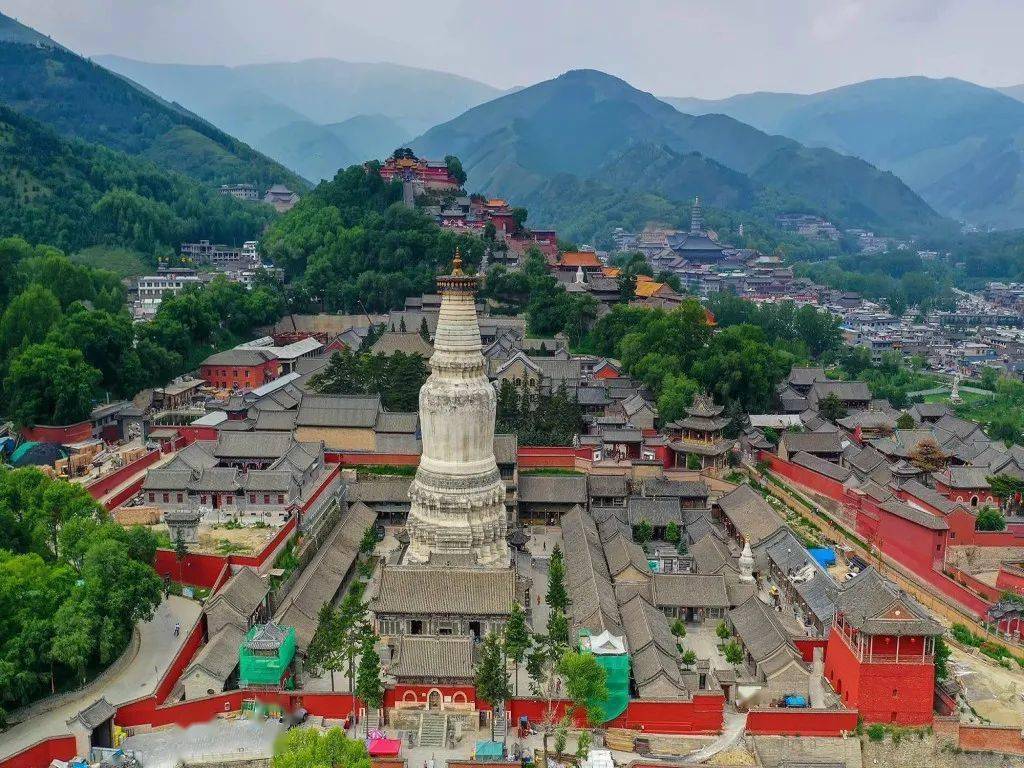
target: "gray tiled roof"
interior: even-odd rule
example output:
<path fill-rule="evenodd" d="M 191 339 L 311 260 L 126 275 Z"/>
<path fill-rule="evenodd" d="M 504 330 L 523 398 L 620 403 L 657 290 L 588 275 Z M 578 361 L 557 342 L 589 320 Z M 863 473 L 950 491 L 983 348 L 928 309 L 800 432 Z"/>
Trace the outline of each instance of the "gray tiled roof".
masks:
<path fill-rule="evenodd" d="M 277 358 L 274 354 L 268 351 L 252 348 L 244 349 L 231 349 L 211 355 L 204 360 L 201 365 L 206 366 L 257 366 Z"/>
<path fill-rule="evenodd" d="M 812 454 L 801 452 L 792 457 L 790 461 L 795 464 L 805 467 L 813 471 L 842 483 L 849 479 L 853 473 L 851 469 L 839 465 Z"/>
<path fill-rule="evenodd" d="M 934 530 L 946 530 L 950 527 L 945 520 L 930 513 L 909 505 L 893 496 L 881 503 L 880 507 L 886 511 L 922 526 Z"/>
<path fill-rule="evenodd" d="M 587 504 L 587 478 L 583 475 L 542 475 L 520 474 L 518 484 L 518 497 L 521 502 L 538 503 Z"/>
<path fill-rule="evenodd" d="M 784 443 L 787 450 L 791 454 L 803 452 L 814 454 L 822 453 L 837 454 L 843 452 L 843 435 L 839 432 L 800 432 L 796 433 L 786 432 L 780 437 L 780 444 Z"/>
<path fill-rule="evenodd" d="M 627 519 L 630 525 L 635 525 L 644 520 L 653 526 L 666 526 L 671 522 L 682 524 L 682 516 L 678 501 L 670 497 L 657 498 L 637 496 L 630 496 L 627 500 Z"/>
<path fill-rule="evenodd" d="M 247 630 L 233 624 L 229 623 L 219 629 L 198 652 L 184 673 L 183 677 L 187 677 L 197 670 L 201 670 L 214 679 L 225 683 L 239 662 L 239 650 Z"/>
<path fill-rule="evenodd" d="M 369 480 L 361 480 L 349 486 L 348 496 L 351 501 L 362 501 L 366 503 L 409 503 L 409 490 L 413 477 L 382 477 Z"/>
<path fill-rule="evenodd" d="M 753 547 L 779 529 L 783 523 L 767 501 L 748 484 L 741 484 L 735 489 L 719 498 L 716 504 L 744 539 Z"/>
<path fill-rule="evenodd" d="M 499 434 L 494 434 L 494 453 L 497 464 L 513 464 L 517 462 L 518 439 L 516 434 Z"/>
<path fill-rule="evenodd" d="M 381 409 L 379 396 L 319 395 L 305 394 L 300 404 L 296 421 L 297 426 L 328 427 L 372 428 L 376 425 L 378 415 Z"/>
<path fill-rule="evenodd" d="M 389 566 L 382 569 L 378 593 L 371 604 L 376 613 L 399 614 L 508 615 L 516 598 L 515 585 L 515 572 L 511 570 L 487 570 L 471 568 L 452 568 L 442 569 L 426 566 Z"/>
<path fill-rule="evenodd" d="M 947 497 L 928 487 L 916 480 L 910 480 L 902 484 L 901 489 L 917 499 L 935 508 L 945 514 L 951 513 L 957 504 Z"/>
<path fill-rule="evenodd" d="M 254 458 L 255 459 L 276 459 L 282 456 L 293 444 L 293 437 L 287 433 L 269 431 L 267 432 L 220 432 L 213 453 L 214 457 L 223 460 Z"/>
<path fill-rule="evenodd" d="M 590 474 L 587 479 L 589 497 L 607 498 L 624 497 L 628 494 L 628 485 L 627 478 L 623 475 L 608 475 Z"/>
<path fill-rule="evenodd" d="M 721 575 L 710 575 L 663 573 L 656 573 L 653 577 L 653 593 L 654 603 L 659 607 L 727 607 L 729 603 L 725 577 Z"/>
<path fill-rule="evenodd" d="M 731 610 L 728 615 L 737 635 L 756 663 L 760 662 L 775 654 L 778 650 L 789 643 L 788 635 L 782 626 L 776 612 L 760 600 L 758 596 L 754 595 L 741 605 Z"/>
<path fill-rule="evenodd" d="M 375 429 L 378 433 L 384 432 L 407 433 L 415 433 L 419 425 L 419 414 L 416 412 L 393 412 L 381 411 L 376 418 Z"/>
<path fill-rule="evenodd" d="M 694 499 L 699 498 L 704 499 L 708 498 L 709 492 L 707 484 L 700 480 L 670 480 L 662 478 L 651 478 L 643 481 L 642 495 L 656 497 L 664 497 Z"/>
<path fill-rule="evenodd" d="M 734 572 L 738 572 L 737 560 L 732 555 L 726 543 L 720 539 L 717 533 L 712 531 L 699 539 L 689 548 L 689 553 L 699 574 L 716 574 Z"/>
<path fill-rule="evenodd" d="M 403 636 L 398 639 L 395 656 L 388 671 L 397 678 L 426 678 L 444 680 L 454 679 L 467 680 L 474 678 L 474 659 L 472 638 L 468 636 L 461 637 Z"/>
<path fill-rule="evenodd" d="M 892 583 L 880 576 L 874 568 L 869 566 L 855 577 L 839 586 L 837 596 L 837 608 L 851 626 L 868 634 L 910 635 L 941 635 L 943 630 L 918 603 Z M 894 618 L 897 610 L 901 612 L 901 618 Z"/>
<path fill-rule="evenodd" d="M 603 548 L 610 574 L 613 578 L 618 576 L 631 567 L 643 574 L 650 575 L 650 570 L 646 556 L 640 546 L 625 535 L 617 535 L 603 543 Z"/>
<path fill-rule="evenodd" d="M 269 582 L 261 576 L 255 569 L 248 567 L 241 567 L 208 602 L 208 607 L 212 607 L 221 601 L 230 606 L 243 622 L 247 622 L 249 618 L 266 598 L 270 590 Z"/>

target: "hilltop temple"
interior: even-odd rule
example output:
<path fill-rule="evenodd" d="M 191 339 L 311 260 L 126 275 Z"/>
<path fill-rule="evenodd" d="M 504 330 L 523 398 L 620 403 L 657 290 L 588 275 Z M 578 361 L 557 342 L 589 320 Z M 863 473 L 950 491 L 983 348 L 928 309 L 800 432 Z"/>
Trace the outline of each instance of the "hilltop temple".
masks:
<path fill-rule="evenodd" d="M 497 394 L 487 378 L 475 305 L 478 277 L 463 274 L 461 258 L 457 250 L 452 274 L 437 279 L 442 298 L 430 364 L 432 372 L 421 389 L 419 399 L 422 434 L 422 457 L 410 491 L 411 507 L 406 526 L 410 541 L 405 557 L 406 564 L 422 564 L 438 559 L 476 566 L 507 567 L 510 563 L 505 505 L 505 485 L 497 467 L 493 446 Z"/>

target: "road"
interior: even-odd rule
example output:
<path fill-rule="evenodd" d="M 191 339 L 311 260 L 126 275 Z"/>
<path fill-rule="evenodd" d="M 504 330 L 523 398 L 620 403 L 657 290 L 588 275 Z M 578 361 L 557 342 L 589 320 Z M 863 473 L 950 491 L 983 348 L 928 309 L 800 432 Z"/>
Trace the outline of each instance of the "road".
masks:
<path fill-rule="evenodd" d="M 30 718 L 0 735 L 0 759 L 5 759 L 46 738 L 69 734 L 66 722 L 102 696 L 115 706 L 152 694 L 161 678 L 183 645 L 190 631 L 201 618 L 201 606 L 197 602 L 176 596 L 169 596 L 158 606 L 152 619 L 140 625 L 140 647 L 135 660 L 119 673 L 96 688 L 88 688 L 78 696 L 73 696 L 51 711 Z M 176 622 L 181 624 L 180 636 L 175 637 L 173 630 Z"/>

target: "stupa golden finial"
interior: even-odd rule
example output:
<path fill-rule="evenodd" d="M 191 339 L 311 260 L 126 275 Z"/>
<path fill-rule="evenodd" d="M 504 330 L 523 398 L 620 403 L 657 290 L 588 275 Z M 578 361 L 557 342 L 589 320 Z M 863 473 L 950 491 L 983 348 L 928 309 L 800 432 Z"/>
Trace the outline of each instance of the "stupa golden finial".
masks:
<path fill-rule="evenodd" d="M 452 275 L 463 275 L 462 265 L 462 261 L 460 249 L 457 245 L 453 262 L 453 266 Z"/>

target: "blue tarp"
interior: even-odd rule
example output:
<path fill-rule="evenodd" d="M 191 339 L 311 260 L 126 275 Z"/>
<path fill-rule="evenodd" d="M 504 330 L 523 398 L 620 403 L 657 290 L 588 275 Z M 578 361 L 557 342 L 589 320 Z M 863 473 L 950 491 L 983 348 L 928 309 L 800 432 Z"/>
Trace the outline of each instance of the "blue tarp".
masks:
<path fill-rule="evenodd" d="M 801 696 L 789 696 L 785 698 L 785 703 L 787 707 L 801 708 L 807 706 L 807 701 L 805 697 Z"/>
<path fill-rule="evenodd" d="M 504 748 L 501 742 L 481 740 L 476 743 L 475 759 L 480 760 L 495 759 L 500 760 L 504 758 Z"/>
<path fill-rule="evenodd" d="M 812 548 L 808 550 L 813 559 L 823 567 L 827 567 L 835 564 L 836 560 L 835 550 L 828 548 Z"/>

